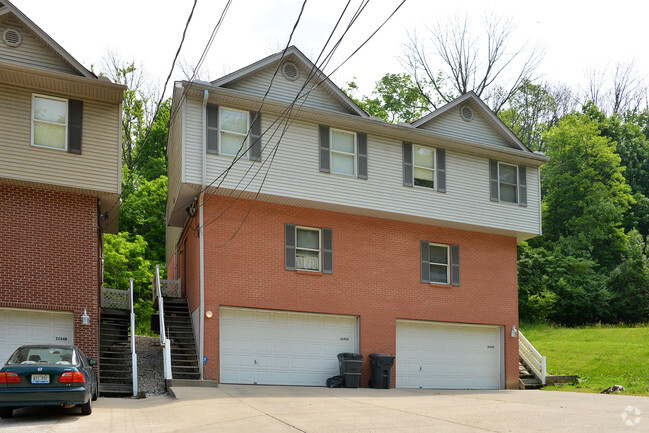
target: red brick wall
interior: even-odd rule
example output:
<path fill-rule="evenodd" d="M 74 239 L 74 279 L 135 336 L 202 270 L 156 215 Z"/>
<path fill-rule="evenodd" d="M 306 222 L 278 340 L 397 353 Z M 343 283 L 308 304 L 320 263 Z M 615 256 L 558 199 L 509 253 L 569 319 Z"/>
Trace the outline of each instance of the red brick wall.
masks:
<path fill-rule="evenodd" d="M 354 315 L 360 317 L 360 351 L 366 358 L 371 352 L 395 353 L 395 320 L 402 319 L 505 325 L 505 362 L 507 387 L 518 387 L 518 341 L 508 335 L 512 325 L 518 326 L 516 238 L 397 221 L 258 202 L 235 239 L 222 248 L 241 223 L 251 202 L 241 200 L 214 223 L 206 227 L 205 308 L 214 312 L 216 317 L 206 320 L 205 353 L 210 360 L 205 369 L 207 378 L 219 380 L 218 349 L 218 315 L 219 305 Z M 315 227 L 329 227 L 333 229 L 333 275 L 284 270 L 284 223 Z M 461 287 L 420 283 L 420 240 L 460 245 Z M 206 220 L 217 211 L 224 197 L 213 197 L 205 206 Z M 369 363 L 364 363 L 361 384 L 366 385 L 370 375 Z M 188 250 L 198 248 L 197 239 Z M 190 284 L 190 288 L 198 288 L 198 284 Z"/>
<path fill-rule="evenodd" d="M 89 356 L 97 359 L 98 353 L 99 281 L 99 238 L 97 228 L 97 198 L 90 196 L 0 184 L 0 307 L 9 307 L 69 311 L 74 313 L 74 342 Z M 85 308 L 90 316 L 90 326 L 81 326 L 81 318 Z"/>

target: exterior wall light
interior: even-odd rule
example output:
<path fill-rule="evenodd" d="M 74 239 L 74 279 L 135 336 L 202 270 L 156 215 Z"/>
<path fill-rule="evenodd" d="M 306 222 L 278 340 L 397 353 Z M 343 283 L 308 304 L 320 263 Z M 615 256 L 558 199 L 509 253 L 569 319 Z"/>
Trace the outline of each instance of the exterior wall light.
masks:
<path fill-rule="evenodd" d="M 212 311 L 208 311 L 204 314 L 207 316 L 205 317 L 209 319 L 213 317 L 213 315 Z"/>
<path fill-rule="evenodd" d="M 87 313 L 86 309 L 84 309 L 84 312 L 81 317 L 82 321 L 82 325 L 90 325 L 90 317 Z"/>
<path fill-rule="evenodd" d="M 512 325 L 511 333 L 511 337 L 514 338 L 516 338 L 518 335 L 518 331 L 515 326 L 516 325 Z"/>

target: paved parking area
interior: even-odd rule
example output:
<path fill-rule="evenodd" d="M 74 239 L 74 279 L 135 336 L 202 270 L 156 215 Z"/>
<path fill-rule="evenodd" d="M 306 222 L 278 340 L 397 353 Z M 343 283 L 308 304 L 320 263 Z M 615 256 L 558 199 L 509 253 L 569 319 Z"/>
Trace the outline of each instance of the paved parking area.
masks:
<path fill-rule="evenodd" d="M 13 419 L 0 420 L 0 432 L 46 432 L 50 433 L 99 432 L 125 433 L 130 432 L 247 432 L 279 433 L 312 432 L 505 432 L 649 432 L 649 398 L 618 395 L 585 394 L 544 391 L 471 391 L 340 389 L 290 387 L 222 385 L 218 388 L 173 388 L 176 397 L 150 397 L 142 400 L 100 398 L 94 406 L 93 414 L 85 417 L 79 414 L 79 409 L 27 408 L 16 411 Z"/>

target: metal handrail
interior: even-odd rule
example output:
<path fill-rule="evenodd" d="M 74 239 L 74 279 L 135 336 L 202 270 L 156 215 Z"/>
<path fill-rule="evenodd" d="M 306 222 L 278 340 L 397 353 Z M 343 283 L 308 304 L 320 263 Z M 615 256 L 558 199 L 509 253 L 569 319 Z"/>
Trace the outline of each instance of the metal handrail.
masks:
<path fill-rule="evenodd" d="M 163 350 L 164 376 L 166 380 L 172 379 L 171 364 L 171 345 L 170 340 L 166 338 L 166 332 L 164 320 L 164 301 L 161 293 L 160 280 L 160 274 L 159 265 L 156 265 L 156 271 L 153 277 L 153 281 L 154 303 L 157 295 L 158 300 L 160 340 Z"/>
<path fill-rule="evenodd" d="M 132 372 L 133 394 L 134 397 L 137 397 L 138 393 L 138 380 L 137 361 L 137 357 L 135 343 L 135 315 L 134 311 L 133 290 L 134 283 L 133 278 L 130 278 L 130 291 L 129 289 L 130 297 L 130 317 L 131 339 L 132 365 Z"/>
<path fill-rule="evenodd" d="M 519 340 L 519 357 L 531 371 L 541 382 L 544 386 L 546 383 L 547 372 L 546 363 L 546 357 L 541 355 L 519 330 L 518 332 Z"/>

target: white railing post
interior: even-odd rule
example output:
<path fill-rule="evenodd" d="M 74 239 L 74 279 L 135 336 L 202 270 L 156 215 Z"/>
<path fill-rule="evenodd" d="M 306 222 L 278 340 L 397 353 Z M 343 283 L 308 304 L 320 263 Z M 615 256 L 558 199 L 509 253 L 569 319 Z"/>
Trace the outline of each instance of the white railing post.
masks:
<path fill-rule="evenodd" d="M 519 340 L 519 357 L 524 361 L 526 365 L 531 371 L 541 382 L 544 386 L 546 382 L 547 371 L 546 366 L 546 357 L 541 355 L 519 330 L 518 332 Z"/>
<path fill-rule="evenodd" d="M 156 270 L 153 279 L 153 289 L 158 299 L 159 315 L 160 339 L 163 350 L 164 376 L 166 380 L 172 379 L 171 364 L 171 345 L 170 340 L 166 338 L 166 333 L 164 321 L 164 305 L 163 298 L 161 293 L 159 265 L 156 265 Z"/>
<path fill-rule="evenodd" d="M 133 278 L 130 278 L 130 316 L 131 338 L 132 364 L 133 397 L 137 397 L 138 393 L 138 381 L 137 360 L 137 356 L 135 348 L 135 321 L 133 292 L 134 286 Z"/>
<path fill-rule="evenodd" d="M 543 385 L 547 384 L 546 383 L 547 374 L 546 363 L 546 357 L 544 356 L 542 356 L 542 376 L 541 380 Z"/>

